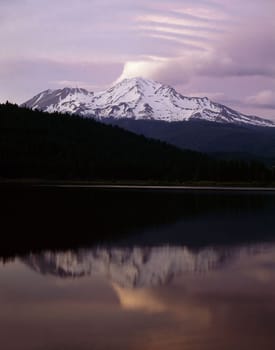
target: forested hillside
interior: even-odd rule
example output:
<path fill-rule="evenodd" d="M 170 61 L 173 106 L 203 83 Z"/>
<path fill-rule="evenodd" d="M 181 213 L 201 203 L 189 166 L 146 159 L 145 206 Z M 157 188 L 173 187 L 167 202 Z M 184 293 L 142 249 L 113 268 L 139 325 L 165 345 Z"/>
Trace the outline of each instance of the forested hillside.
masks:
<path fill-rule="evenodd" d="M 75 179 L 92 180 L 154 180 L 179 182 L 188 181 L 219 181 L 271 182 L 272 178 L 272 170 L 257 162 L 227 161 L 215 160 L 203 154 L 191 151 L 184 151 L 160 141 L 145 138 L 114 126 L 106 125 L 90 119 L 86 119 L 75 116 L 56 114 L 49 114 L 31 110 L 7 103 L 0 105 L 0 178 L 30 178 L 71 180 Z"/>

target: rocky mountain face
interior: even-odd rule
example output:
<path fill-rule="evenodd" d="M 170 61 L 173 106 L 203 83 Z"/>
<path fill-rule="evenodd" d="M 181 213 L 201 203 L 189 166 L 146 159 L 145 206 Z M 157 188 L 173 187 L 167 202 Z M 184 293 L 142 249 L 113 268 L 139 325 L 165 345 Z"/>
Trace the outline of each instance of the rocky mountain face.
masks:
<path fill-rule="evenodd" d="M 40 93 L 24 103 L 23 106 L 48 112 L 55 112 L 75 114 L 85 117 L 94 117 L 102 121 L 109 119 L 119 120 L 123 119 L 132 120 L 145 120 L 170 122 L 193 121 L 199 120 L 210 122 L 216 122 L 225 124 L 261 126 L 264 127 L 275 127 L 275 123 L 271 121 L 253 116 L 248 116 L 233 110 L 223 105 L 213 102 L 206 97 L 202 98 L 194 97 L 187 97 L 180 94 L 172 87 L 150 80 L 139 78 L 126 79 L 118 83 L 106 91 L 95 93 L 79 88 L 67 88 L 56 90 L 47 90 Z"/>

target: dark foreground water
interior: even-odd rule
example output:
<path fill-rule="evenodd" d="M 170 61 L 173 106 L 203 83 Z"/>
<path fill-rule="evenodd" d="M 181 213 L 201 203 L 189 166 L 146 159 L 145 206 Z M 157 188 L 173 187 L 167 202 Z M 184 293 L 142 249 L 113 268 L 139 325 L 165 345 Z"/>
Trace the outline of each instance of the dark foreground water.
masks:
<path fill-rule="evenodd" d="M 185 349 L 190 350 L 275 349 L 275 194 L 261 192 L 171 191 L 104 189 L 51 188 L 19 187 L 1 187 L 0 308 L 0 348 L 7 350 L 50 350 L 127 349 Z"/>

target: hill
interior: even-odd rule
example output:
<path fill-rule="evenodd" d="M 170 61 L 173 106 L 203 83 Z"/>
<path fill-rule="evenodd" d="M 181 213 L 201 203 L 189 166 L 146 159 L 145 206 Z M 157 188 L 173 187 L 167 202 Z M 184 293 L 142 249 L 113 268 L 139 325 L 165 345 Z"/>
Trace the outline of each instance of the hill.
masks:
<path fill-rule="evenodd" d="M 161 140 L 182 149 L 191 149 L 195 151 L 202 152 L 212 155 L 219 156 L 225 159 L 252 159 L 260 161 L 270 165 L 275 165 L 275 129 L 268 127 L 260 127 L 248 125 L 241 125 L 211 122 L 200 120 L 185 122 L 172 122 L 168 123 L 161 121 L 122 119 L 116 119 L 111 118 L 103 120 L 108 124 L 115 125 L 130 131 L 144 136 Z"/>
<path fill-rule="evenodd" d="M 272 171 L 261 164 L 256 162 L 226 161 L 215 160 L 203 154 L 187 150 L 183 151 L 175 147 L 162 142 L 137 135 L 114 126 L 106 125 L 92 119 L 87 119 L 76 116 L 55 113 L 51 114 L 31 110 L 7 103 L 0 105 L 0 178 L 25 178 L 103 180 L 149 180 L 181 182 L 186 181 L 223 181 L 267 182 L 272 180 Z"/>

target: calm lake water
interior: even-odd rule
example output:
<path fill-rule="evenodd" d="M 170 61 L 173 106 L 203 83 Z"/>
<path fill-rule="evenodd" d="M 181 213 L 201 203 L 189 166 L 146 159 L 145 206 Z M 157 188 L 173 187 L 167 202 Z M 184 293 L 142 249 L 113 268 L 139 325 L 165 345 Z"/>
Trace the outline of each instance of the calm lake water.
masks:
<path fill-rule="evenodd" d="M 45 188 L 22 186 L 1 186 L 2 205 L 0 217 L 2 224 L 0 255 L 0 349 L 19 350 L 162 349 L 213 350 L 234 349 L 275 349 L 275 343 L 275 194 L 264 192 L 175 191 L 67 188 Z"/>

